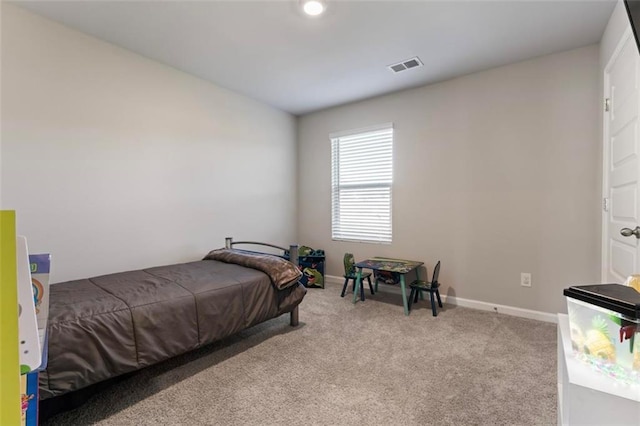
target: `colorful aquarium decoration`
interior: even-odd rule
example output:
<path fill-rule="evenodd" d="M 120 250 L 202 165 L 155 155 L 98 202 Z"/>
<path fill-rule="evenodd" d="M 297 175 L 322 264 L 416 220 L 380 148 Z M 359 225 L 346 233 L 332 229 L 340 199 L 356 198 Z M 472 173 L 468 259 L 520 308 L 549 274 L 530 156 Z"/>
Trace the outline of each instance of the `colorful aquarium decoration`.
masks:
<path fill-rule="evenodd" d="M 640 385 L 640 320 L 632 318 L 615 311 L 580 300 L 567 296 L 571 341 L 576 358 L 589 365 L 596 370 L 623 383 Z"/>

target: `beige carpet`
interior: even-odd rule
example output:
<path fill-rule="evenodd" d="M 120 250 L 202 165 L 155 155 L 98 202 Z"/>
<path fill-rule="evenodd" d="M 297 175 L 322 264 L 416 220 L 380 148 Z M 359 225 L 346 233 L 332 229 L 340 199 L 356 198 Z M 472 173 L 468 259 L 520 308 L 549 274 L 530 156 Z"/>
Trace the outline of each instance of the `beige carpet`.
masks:
<path fill-rule="evenodd" d="M 383 291 L 353 306 L 351 297 L 339 298 L 340 286 L 329 283 L 326 289 L 310 289 L 301 306 L 299 327 L 289 327 L 287 315 L 257 326 L 224 341 L 147 369 L 99 394 L 78 409 L 55 416 L 45 424 L 54 425 L 285 425 L 556 425 L 556 327 L 552 324 L 446 305 L 437 317 L 432 317 L 428 301 L 420 301 L 408 317 L 404 316 L 400 295 Z"/>

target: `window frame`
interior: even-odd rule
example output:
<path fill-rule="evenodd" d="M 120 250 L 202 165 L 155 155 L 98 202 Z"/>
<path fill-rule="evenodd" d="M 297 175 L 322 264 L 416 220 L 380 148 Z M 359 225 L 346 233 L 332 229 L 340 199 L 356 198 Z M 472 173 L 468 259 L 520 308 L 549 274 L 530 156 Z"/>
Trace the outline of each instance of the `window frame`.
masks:
<path fill-rule="evenodd" d="M 395 131 L 393 123 L 380 124 L 352 130 L 330 133 L 329 137 L 331 145 L 331 241 L 353 242 L 377 244 L 393 244 L 393 195 L 394 143 Z M 340 139 L 361 136 L 365 139 L 367 134 L 389 131 L 388 142 L 390 144 L 388 156 L 383 157 L 383 160 L 390 170 L 388 181 L 375 182 L 375 176 L 370 180 L 357 183 L 340 183 L 340 163 L 344 164 L 345 160 L 341 160 L 340 145 Z M 373 230 L 379 233 L 373 237 L 368 237 L 363 234 L 357 234 L 364 228 L 356 226 L 350 229 L 346 225 L 346 231 L 350 230 L 355 234 L 352 238 L 345 235 L 345 225 L 340 222 L 340 195 L 346 190 L 351 190 L 353 197 L 357 192 L 358 188 L 365 191 L 369 189 L 374 193 L 369 195 L 371 197 L 380 196 L 386 199 L 386 195 L 374 194 L 376 190 L 388 190 L 388 199 L 387 212 L 382 213 L 388 216 L 388 221 Z M 369 161 L 365 158 L 364 160 L 358 160 L 352 164 Z M 363 154 L 371 156 L 372 152 L 368 152 Z M 375 151 L 374 147 L 371 151 Z"/>

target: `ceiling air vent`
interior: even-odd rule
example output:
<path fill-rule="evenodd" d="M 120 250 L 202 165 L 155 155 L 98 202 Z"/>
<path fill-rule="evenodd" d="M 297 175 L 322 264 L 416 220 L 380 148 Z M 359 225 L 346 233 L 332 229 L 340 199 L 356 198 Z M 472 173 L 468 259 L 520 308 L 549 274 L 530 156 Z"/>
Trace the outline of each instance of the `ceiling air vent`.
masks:
<path fill-rule="evenodd" d="M 416 57 L 394 64 L 388 66 L 389 69 L 395 73 L 397 73 L 409 69 L 423 66 L 423 64 L 418 57 Z"/>

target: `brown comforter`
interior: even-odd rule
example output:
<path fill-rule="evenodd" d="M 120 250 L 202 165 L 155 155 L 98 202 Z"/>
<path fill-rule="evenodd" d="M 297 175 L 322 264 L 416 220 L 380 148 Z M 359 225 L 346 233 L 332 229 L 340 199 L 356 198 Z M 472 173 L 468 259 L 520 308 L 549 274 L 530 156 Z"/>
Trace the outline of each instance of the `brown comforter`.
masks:
<path fill-rule="evenodd" d="M 270 278 L 272 283 L 276 289 L 281 290 L 293 285 L 297 284 L 303 273 L 292 263 L 277 256 L 232 249 L 218 249 L 208 253 L 203 260 L 216 260 L 240 265 L 259 270 L 267 274 Z"/>
<path fill-rule="evenodd" d="M 44 399 L 59 395 L 150 365 L 223 338 L 256 324 L 293 310 L 303 299 L 306 289 L 295 280 L 280 290 L 265 272 L 235 264 L 212 260 L 204 260 L 193 262 L 114 274 L 52 285 L 50 296 L 50 313 L 48 329 L 48 367 L 40 376 L 40 398 Z"/>

